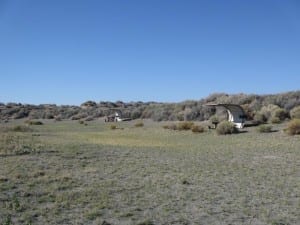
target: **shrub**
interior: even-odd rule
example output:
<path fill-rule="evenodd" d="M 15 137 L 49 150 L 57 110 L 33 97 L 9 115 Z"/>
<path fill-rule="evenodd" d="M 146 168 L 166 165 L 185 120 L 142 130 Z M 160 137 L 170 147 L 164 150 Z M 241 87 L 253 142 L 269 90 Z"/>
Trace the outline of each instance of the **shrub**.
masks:
<path fill-rule="evenodd" d="M 193 131 L 191 132 L 198 133 L 202 133 L 206 130 L 205 129 L 203 126 L 199 125 L 193 125 L 191 129 Z"/>
<path fill-rule="evenodd" d="M 286 132 L 290 135 L 299 135 L 300 133 L 300 119 L 295 119 L 291 120 L 288 124 L 287 129 L 286 127 Z"/>
<path fill-rule="evenodd" d="M 277 117 L 280 121 L 282 121 L 288 117 L 288 114 L 286 110 L 282 108 L 278 108 L 280 109 L 275 110 L 273 114 L 273 117 Z"/>
<path fill-rule="evenodd" d="M 84 121 L 83 120 L 79 120 L 78 123 L 80 124 L 84 124 Z"/>
<path fill-rule="evenodd" d="M 20 132 L 31 132 L 33 131 L 30 127 L 22 125 L 18 125 L 13 127 L 12 127 L 8 129 L 9 131 Z"/>
<path fill-rule="evenodd" d="M 278 111 L 279 115 L 281 112 L 278 110 L 282 109 L 278 106 L 273 104 L 269 104 L 267 105 L 262 107 L 261 109 L 254 118 L 257 122 L 263 123 L 269 121 L 267 120 L 271 120 L 272 117 L 275 116 L 276 111 Z"/>
<path fill-rule="evenodd" d="M 272 132 L 272 126 L 270 125 L 260 125 L 257 129 L 258 132 L 261 133 L 268 133 Z"/>
<path fill-rule="evenodd" d="M 170 129 L 169 126 L 171 126 L 166 124 L 162 126 L 164 129 Z"/>
<path fill-rule="evenodd" d="M 173 124 L 164 125 L 163 128 L 166 129 L 177 130 L 177 125 L 173 123 Z"/>
<path fill-rule="evenodd" d="M 280 118 L 275 116 L 276 117 L 272 117 L 271 119 L 271 123 L 276 124 L 280 123 L 281 122 Z"/>
<path fill-rule="evenodd" d="M 177 125 L 177 129 L 180 130 L 190 130 L 194 124 L 193 122 L 181 122 Z"/>
<path fill-rule="evenodd" d="M 298 107 L 294 107 L 290 112 L 290 115 L 292 119 L 300 119 L 300 106 L 296 106 Z"/>
<path fill-rule="evenodd" d="M 141 121 L 136 123 L 135 122 L 135 127 L 143 127 L 144 125 L 145 124 Z"/>
<path fill-rule="evenodd" d="M 110 126 L 110 129 L 114 130 L 117 129 L 117 126 L 113 124 L 113 125 Z"/>
<path fill-rule="evenodd" d="M 224 121 L 220 122 L 216 129 L 217 133 L 217 134 L 221 135 L 237 133 L 238 131 L 238 129 L 236 128 L 234 123 L 227 121 Z"/>
<path fill-rule="evenodd" d="M 263 114 L 259 112 L 257 112 L 254 117 L 254 120 L 258 123 L 260 124 L 263 123 L 267 122 L 267 117 Z"/>
<path fill-rule="evenodd" d="M 30 125 L 43 125 L 43 122 L 39 121 L 28 120 L 24 122 L 27 124 Z"/>

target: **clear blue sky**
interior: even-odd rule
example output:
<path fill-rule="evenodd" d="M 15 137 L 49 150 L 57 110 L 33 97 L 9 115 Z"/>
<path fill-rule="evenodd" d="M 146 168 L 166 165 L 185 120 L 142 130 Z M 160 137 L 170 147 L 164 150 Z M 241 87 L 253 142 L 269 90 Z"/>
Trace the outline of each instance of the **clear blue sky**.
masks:
<path fill-rule="evenodd" d="M 74 104 L 78 105 L 87 100 L 102 101 L 151 101 L 176 102 L 188 99 L 198 100 L 214 92 L 241 93 L 276 93 L 300 89 L 300 0 L 278 0 L 205 0 L 93 0 L 0 0 L 0 102 L 4 102 Z"/>

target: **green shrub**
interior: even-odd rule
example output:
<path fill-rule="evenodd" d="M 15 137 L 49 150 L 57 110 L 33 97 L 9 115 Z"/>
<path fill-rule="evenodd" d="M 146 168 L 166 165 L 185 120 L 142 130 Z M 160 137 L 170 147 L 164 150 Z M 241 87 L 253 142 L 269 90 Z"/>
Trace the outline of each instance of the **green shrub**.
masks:
<path fill-rule="evenodd" d="M 180 130 L 190 130 L 194 124 L 193 122 L 181 122 L 177 124 L 177 129 Z"/>
<path fill-rule="evenodd" d="M 199 125 L 193 125 L 191 129 L 193 133 L 202 133 L 206 130 L 205 129 L 203 126 Z"/>
<path fill-rule="evenodd" d="M 78 123 L 80 124 L 84 124 L 84 121 L 83 120 L 79 120 Z"/>
<path fill-rule="evenodd" d="M 238 133 L 238 129 L 236 128 L 234 123 L 227 121 L 223 121 L 221 122 L 220 122 L 216 129 L 217 134 L 222 135 L 237 133 Z"/>
<path fill-rule="evenodd" d="M 144 125 L 145 124 L 141 121 L 138 122 L 134 124 L 136 125 L 133 126 L 138 127 L 143 127 Z"/>
<path fill-rule="evenodd" d="M 258 132 L 261 133 L 268 133 L 272 132 L 272 126 L 270 125 L 260 125 L 257 129 Z"/>
<path fill-rule="evenodd" d="M 300 106 L 296 106 L 298 107 L 294 107 L 290 112 L 290 115 L 292 119 L 300 119 Z"/>
<path fill-rule="evenodd" d="M 290 121 L 287 126 L 286 131 L 289 135 L 299 135 L 300 133 L 300 119 L 294 119 Z"/>

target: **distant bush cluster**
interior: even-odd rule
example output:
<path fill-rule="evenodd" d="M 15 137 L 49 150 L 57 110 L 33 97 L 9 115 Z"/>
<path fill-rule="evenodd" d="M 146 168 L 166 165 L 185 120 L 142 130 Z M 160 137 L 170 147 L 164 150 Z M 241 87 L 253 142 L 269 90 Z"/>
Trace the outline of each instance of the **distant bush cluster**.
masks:
<path fill-rule="evenodd" d="M 178 123 L 174 123 L 166 125 L 163 126 L 164 129 L 168 129 L 181 131 L 185 131 L 190 130 L 195 133 L 201 133 L 205 132 L 205 128 L 201 125 L 197 125 L 192 122 L 180 122 Z"/>
<path fill-rule="evenodd" d="M 117 110 L 122 112 L 122 116 L 134 119 L 152 119 L 155 121 L 202 121 L 207 120 L 216 113 L 221 122 L 224 118 L 224 112 L 220 111 L 215 112 L 210 107 L 206 107 L 205 104 L 210 103 L 228 103 L 241 105 L 244 109 L 249 120 L 253 119 L 260 123 L 270 122 L 271 123 L 279 123 L 288 118 L 300 118 L 300 91 L 291 92 L 273 95 L 252 95 L 240 94 L 230 95 L 223 93 L 216 93 L 198 101 L 186 101 L 178 103 L 137 102 L 133 102 L 125 103 L 121 101 L 113 102 L 101 102 L 97 103 L 93 101 L 88 101 L 78 106 L 72 106 L 64 105 L 60 106 L 47 104 L 39 105 L 35 105 L 11 103 L 4 104 L 0 102 L 0 119 L 4 121 L 13 119 L 28 118 L 29 120 L 48 119 L 53 119 L 56 121 L 67 119 L 89 121 L 113 114 Z"/>

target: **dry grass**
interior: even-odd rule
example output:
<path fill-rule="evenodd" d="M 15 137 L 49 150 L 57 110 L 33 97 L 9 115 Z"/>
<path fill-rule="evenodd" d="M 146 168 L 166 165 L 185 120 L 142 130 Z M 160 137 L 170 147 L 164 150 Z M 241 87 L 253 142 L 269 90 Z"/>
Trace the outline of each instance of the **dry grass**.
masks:
<path fill-rule="evenodd" d="M 171 132 L 162 128 L 160 123 L 153 123 L 145 121 L 143 130 L 134 128 L 135 121 L 117 124 L 123 129 L 112 130 L 106 124 L 95 121 L 89 123 L 89 126 L 82 126 L 76 122 L 44 122 L 44 126 L 38 126 L 32 144 L 43 143 L 38 153 L 34 152 L 24 155 L 0 155 L 0 224 L 144 224 L 297 224 L 300 220 L 300 179 L 299 172 L 300 152 L 300 137 L 287 135 L 281 131 L 286 124 L 274 125 L 277 132 L 267 134 L 255 132 L 255 128 L 248 128 L 247 133 L 225 136 L 218 136 L 212 130 L 195 136 L 192 132 Z M 18 135 L 25 140 L 30 141 L 33 133 L 15 133 L 11 135 Z M 6 147 L 5 143 L 1 141 L 1 146 Z"/>

